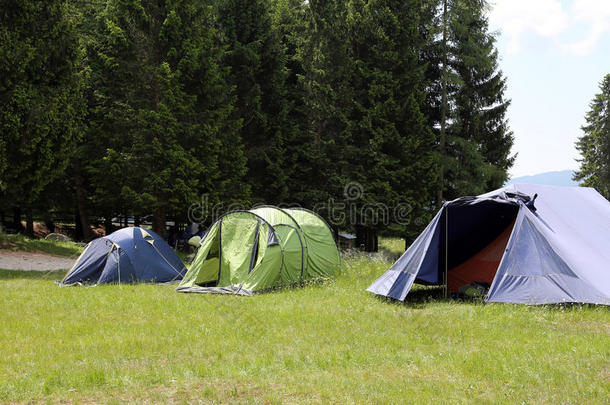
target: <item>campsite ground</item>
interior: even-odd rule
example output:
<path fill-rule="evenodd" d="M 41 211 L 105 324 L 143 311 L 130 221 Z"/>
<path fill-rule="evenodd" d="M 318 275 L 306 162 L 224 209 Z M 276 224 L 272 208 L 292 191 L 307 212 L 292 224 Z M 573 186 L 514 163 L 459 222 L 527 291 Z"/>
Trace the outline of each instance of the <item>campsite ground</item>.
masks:
<path fill-rule="evenodd" d="M 141 285 L 59 288 L 54 284 L 65 272 L 0 271 L 0 402 L 48 401 L 53 402 L 168 402 L 301 403 L 305 402 L 374 403 L 606 403 L 610 393 L 610 314 L 607 307 L 581 306 L 529 306 L 446 301 L 438 297 L 438 290 L 420 287 L 406 304 L 382 300 L 363 290 L 389 266 L 387 255 L 347 257 L 343 274 L 335 279 L 297 289 L 288 289 L 254 297 L 178 294 L 169 286 Z M 51 247 L 55 254 L 75 255 L 78 246 Z M 400 241 L 385 240 L 383 245 L 395 255 L 402 246 Z M 17 249 L 35 250 L 25 239 Z"/>

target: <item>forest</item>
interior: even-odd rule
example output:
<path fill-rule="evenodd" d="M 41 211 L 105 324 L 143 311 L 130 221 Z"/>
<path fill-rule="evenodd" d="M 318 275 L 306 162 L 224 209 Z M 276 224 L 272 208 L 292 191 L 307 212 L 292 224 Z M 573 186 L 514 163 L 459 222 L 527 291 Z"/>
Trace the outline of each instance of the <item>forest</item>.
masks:
<path fill-rule="evenodd" d="M 205 198 L 208 208 L 223 210 L 256 204 L 297 205 L 311 209 L 346 200 L 346 184 L 358 184 L 362 192 L 349 204 L 408 207 L 409 221 L 379 221 L 374 210 L 355 209 L 356 217 L 332 222 L 335 228 L 354 232 L 366 250 L 375 250 L 379 232 L 413 240 L 443 201 L 502 187 L 514 161 L 513 136 L 507 121 L 506 79 L 499 68 L 494 33 L 488 28 L 486 0 L 68 0 L 0 0 L 0 220 L 6 227 L 32 234 L 34 222 L 75 224 L 75 237 L 80 240 L 92 239 L 92 225 L 112 230 L 114 218 L 133 218 L 135 226 L 149 220 L 155 232 L 166 236 L 168 220 L 178 225 L 189 223 L 189 207 Z"/>

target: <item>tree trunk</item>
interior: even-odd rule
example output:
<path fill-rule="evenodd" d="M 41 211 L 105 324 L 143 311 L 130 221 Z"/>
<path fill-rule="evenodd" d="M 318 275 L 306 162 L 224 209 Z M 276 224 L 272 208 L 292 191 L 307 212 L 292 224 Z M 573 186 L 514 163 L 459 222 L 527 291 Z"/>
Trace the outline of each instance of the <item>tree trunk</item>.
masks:
<path fill-rule="evenodd" d="M 338 243 L 339 237 L 339 230 L 338 226 L 334 225 L 330 225 L 334 240 Z"/>
<path fill-rule="evenodd" d="M 86 241 L 90 241 L 93 235 L 92 234 L 90 224 L 88 218 L 86 207 L 86 199 L 84 187 L 84 180 L 80 168 L 80 163 L 75 161 L 74 168 L 74 173 L 75 189 L 77 208 L 77 220 L 79 221 L 82 231 L 82 240 Z"/>
<path fill-rule="evenodd" d="M 45 226 L 48 232 L 49 233 L 53 233 L 55 230 L 55 226 L 53 220 L 49 211 L 45 211 L 43 214 L 43 218 Z"/>
<path fill-rule="evenodd" d="M 74 236 L 75 240 L 81 240 L 84 238 L 84 234 L 83 230 L 82 223 L 78 209 L 76 209 L 75 212 L 75 234 Z"/>
<path fill-rule="evenodd" d="M 163 210 L 159 208 L 153 212 L 152 229 L 153 231 L 162 237 L 166 237 L 166 219 L 165 214 Z"/>
<path fill-rule="evenodd" d="M 377 230 L 364 226 L 358 226 L 356 229 L 356 244 L 358 248 L 366 252 L 378 252 L 378 237 Z"/>
<path fill-rule="evenodd" d="M 370 252 L 378 252 L 378 234 L 376 229 L 369 229 L 368 238 L 368 247 Z"/>
<path fill-rule="evenodd" d="M 13 227 L 15 231 L 15 232 L 19 233 L 23 232 L 24 229 L 21 220 L 22 213 L 20 207 L 15 207 L 13 210 Z"/>
<path fill-rule="evenodd" d="M 105 217 L 104 223 L 105 233 L 106 235 L 110 235 L 113 231 L 112 218 L 112 214 L 110 213 L 106 213 L 104 217 Z"/>
<path fill-rule="evenodd" d="M 55 226 L 53 220 L 49 218 L 48 218 L 46 219 L 45 220 L 45 225 L 49 233 L 54 233 L 55 231 Z"/>
<path fill-rule="evenodd" d="M 31 237 L 35 236 L 34 235 L 34 230 L 33 215 L 32 208 L 28 207 L 26 211 L 26 234 Z"/>
<path fill-rule="evenodd" d="M 442 35 L 443 53 L 443 64 L 441 84 L 442 88 L 441 113 L 440 131 L 439 152 L 440 157 L 439 164 L 439 186 L 437 194 L 437 209 L 441 207 L 443 203 L 444 173 L 444 160 L 446 152 L 446 126 L 447 104 L 447 0 L 443 0 L 443 31 Z"/>

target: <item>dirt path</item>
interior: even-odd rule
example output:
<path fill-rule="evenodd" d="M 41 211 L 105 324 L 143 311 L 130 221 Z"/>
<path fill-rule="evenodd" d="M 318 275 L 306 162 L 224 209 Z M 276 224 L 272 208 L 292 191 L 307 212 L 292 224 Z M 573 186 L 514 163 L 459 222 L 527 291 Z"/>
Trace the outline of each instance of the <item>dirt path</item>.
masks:
<path fill-rule="evenodd" d="M 4 249 L 0 249 L 0 269 L 15 270 L 38 271 L 61 270 L 66 270 L 72 267 L 76 259 L 52 255 L 46 253 L 36 252 L 12 251 Z"/>

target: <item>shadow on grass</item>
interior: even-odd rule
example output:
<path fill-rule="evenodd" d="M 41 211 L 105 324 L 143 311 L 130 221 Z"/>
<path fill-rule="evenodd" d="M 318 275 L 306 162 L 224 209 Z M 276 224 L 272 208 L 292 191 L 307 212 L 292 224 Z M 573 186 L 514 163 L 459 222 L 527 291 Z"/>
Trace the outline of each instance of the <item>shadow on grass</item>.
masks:
<path fill-rule="evenodd" d="M 397 305 L 403 305 L 415 308 L 423 308 L 426 304 L 433 303 L 450 302 L 454 300 L 444 297 L 444 288 L 441 286 L 415 286 L 407 295 L 403 302 L 392 298 L 376 295 L 376 298 L 385 303 Z"/>
<path fill-rule="evenodd" d="M 390 298 L 378 296 L 380 300 L 397 305 L 404 305 L 413 308 L 424 308 L 426 304 L 439 303 L 454 303 L 464 305 L 489 305 L 485 301 L 483 297 L 467 297 L 463 296 L 457 297 L 444 297 L 444 286 L 424 286 L 416 285 L 408 294 L 403 302 Z M 505 303 L 488 303 L 494 305 L 514 305 L 532 308 L 548 308 L 561 310 L 570 307 L 596 307 L 596 305 L 571 303 L 536 305 L 515 304 Z"/>
<path fill-rule="evenodd" d="M 466 297 L 456 298 L 444 298 L 444 288 L 441 286 L 416 286 L 408 294 L 403 302 L 390 298 L 381 296 L 377 296 L 381 301 L 396 305 L 402 305 L 418 309 L 425 308 L 427 304 L 438 303 L 454 303 L 466 305 L 497 305 L 512 306 L 526 310 L 537 310 L 560 311 L 599 308 L 604 308 L 610 312 L 610 306 L 599 304 L 577 303 L 537 304 L 539 305 L 534 305 L 511 303 L 486 303 L 483 298 L 464 298 Z"/>
<path fill-rule="evenodd" d="M 600 309 L 600 311 L 603 307 L 606 311 L 610 311 L 610 306 L 602 304 L 582 303 L 567 303 L 545 304 L 528 305 L 524 304 L 520 304 L 490 303 L 496 305 L 505 305 L 526 306 L 530 309 L 542 309 L 552 311 L 557 311 L 562 312 L 568 310 L 578 310 L 587 308 L 590 309 Z"/>
<path fill-rule="evenodd" d="M 66 270 L 48 271 L 32 271 L 10 270 L 0 270 L 0 280 L 32 279 L 43 280 L 51 280 L 53 281 L 62 279 L 66 273 Z"/>
<path fill-rule="evenodd" d="M 444 297 L 444 286 L 417 286 L 408 293 L 406 298 L 404 302 L 416 304 L 417 303 L 425 303 L 435 301 L 451 301 L 451 299 Z"/>
<path fill-rule="evenodd" d="M 337 280 L 331 277 L 322 277 L 314 279 L 303 281 L 281 286 L 267 288 L 262 290 L 256 291 L 253 296 L 262 295 L 267 295 L 276 294 L 289 291 L 293 291 L 302 290 L 306 288 L 313 289 L 321 289 L 327 287 L 332 284 Z"/>

